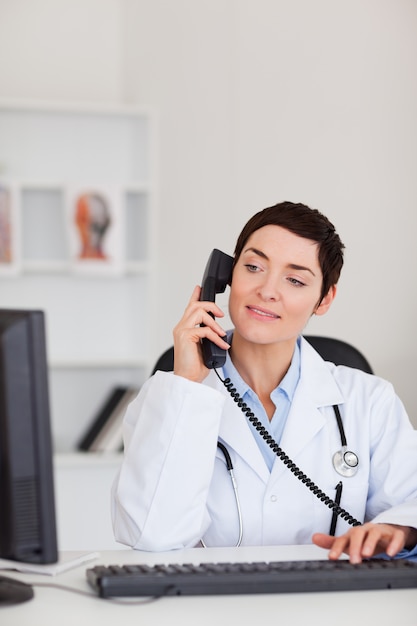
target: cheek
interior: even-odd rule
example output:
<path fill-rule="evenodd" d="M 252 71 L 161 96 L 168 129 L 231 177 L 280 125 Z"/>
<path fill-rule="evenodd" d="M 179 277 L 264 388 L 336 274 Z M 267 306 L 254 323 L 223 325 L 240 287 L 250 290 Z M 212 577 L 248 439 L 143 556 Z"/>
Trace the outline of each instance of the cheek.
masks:
<path fill-rule="evenodd" d="M 236 309 L 237 292 L 235 288 L 231 287 L 230 294 L 229 293 L 228 307 L 229 315 L 233 323 L 233 319 Z"/>
<path fill-rule="evenodd" d="M 290 313 L 295 317 L 302 319 L 308 320 L 314 312 L 317 304 L 317 299 L 309 297 L 307 299 L 303 293 L 299 297 L 295 297 L 287 298 L 285 304 L 286 309 Z"/>
<path fill-rule="evenodd" d="M 243 304 L 246 300 L 248 296 L 248 288 L 244 281 L 240 280 L 234 274 L 230 289 L 230 291 L 228 303 L 229 315 L 232 321 L 238 313 L 239 309 Z"/>

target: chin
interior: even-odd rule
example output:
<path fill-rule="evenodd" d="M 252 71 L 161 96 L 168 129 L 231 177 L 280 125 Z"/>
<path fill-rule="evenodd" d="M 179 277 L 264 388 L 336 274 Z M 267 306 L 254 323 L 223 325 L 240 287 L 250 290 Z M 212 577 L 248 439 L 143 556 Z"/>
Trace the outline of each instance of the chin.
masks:
<path fill-rule="evenodd" d="M 260 328 L 256 329 L 252 328 L 242 328 L 238 326 L 235 326 L 235 334 L 238 334 L 245 342 L 253 344 L 266 346 L 276 344 L 292 342 L 295 343 L 299 335 L 303 331 L 298 329 L 293 331 L 289 331 L 285 332 L 283 328 L 279 330 L 270 328 Z"/>

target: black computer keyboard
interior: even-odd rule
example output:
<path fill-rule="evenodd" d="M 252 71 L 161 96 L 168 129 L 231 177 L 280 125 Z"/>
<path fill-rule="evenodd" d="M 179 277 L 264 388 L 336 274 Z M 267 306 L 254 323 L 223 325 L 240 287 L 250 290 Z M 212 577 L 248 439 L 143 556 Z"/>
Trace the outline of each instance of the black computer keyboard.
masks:
<path fill-rule="evenodd" d="M 333 561 L 328 560 L 264 562 L 254 563 L 225 563 L 179 564 L 148 566 L 149 565 L 97 566 L 86 570 L 87 580 L 101 597 L 196 595 L 275 593 L 404 588 L 417 587 L 417 561 L 373 559 L 354 566 L 345 560 Z"/>

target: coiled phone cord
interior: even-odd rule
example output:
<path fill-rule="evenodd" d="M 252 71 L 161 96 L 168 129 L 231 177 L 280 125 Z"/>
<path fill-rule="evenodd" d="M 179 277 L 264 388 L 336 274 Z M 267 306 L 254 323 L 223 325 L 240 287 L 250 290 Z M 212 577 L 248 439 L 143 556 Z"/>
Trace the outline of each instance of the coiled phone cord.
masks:
<path fill-rule="evenodd" d="M 353 526 L 358 526 L 363 524 L 357 520 L 337 503 L 328 496 L 303 472 L 298 467 L 279 446 L 251 410 L 246 403 L 242 400 L 229 377 L 223 380 L 216 369 L 214 369 L 219 379 L 223 384 L 235 402 L 258 432 L 279 458 L 298 479 L 320 500 L 333 511 L 334 515 L 339 516 Z"/>

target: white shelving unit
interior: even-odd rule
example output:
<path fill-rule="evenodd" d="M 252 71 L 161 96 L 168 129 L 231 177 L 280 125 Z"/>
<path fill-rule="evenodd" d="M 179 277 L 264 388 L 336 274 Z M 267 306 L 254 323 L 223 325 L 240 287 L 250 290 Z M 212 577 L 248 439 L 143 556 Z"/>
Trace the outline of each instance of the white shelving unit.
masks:
<path fill-rule="evenodd" d="M 52 419 L 56 450 L 66 452 L 75 449 L 77 442 L 112 387 L 120 384 L 140 386 L 150 373 L 151 327 L 155 261 L 152 254 L 155 229 L 154 136 L 154 119 L 150 112 L 128 107 L 116 108 L 76 105 L 0 101 L 0 183 L 11 189 L 15 249 L 12 264 L 0 263 L 0 308 L 40 308 L 46 312 Z M 87 190 L 102 191 L 109 200 L 111 219 L 107 240 L 112 242 L 107 261 L 80 261 L 74 215 L 76 194 Z"/>
<path fill-rule="evenodd" d="M 110 510 L 110 500 L 111 488 L 121 462 L 121 455 L 113 453 L 97 454 L 93 453 L 81 454 L 66 453 L 55 455 L 54 460 L 54 469 L 58 544 L 60 550 L 76 550 L 95 551 L 120 549 L 124 547 L 115 541 L 112 529 Z"/>

